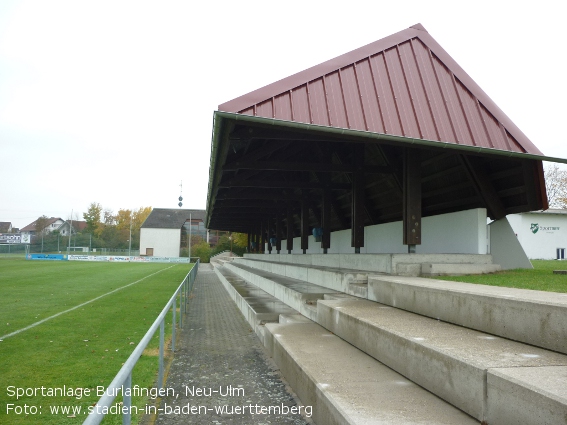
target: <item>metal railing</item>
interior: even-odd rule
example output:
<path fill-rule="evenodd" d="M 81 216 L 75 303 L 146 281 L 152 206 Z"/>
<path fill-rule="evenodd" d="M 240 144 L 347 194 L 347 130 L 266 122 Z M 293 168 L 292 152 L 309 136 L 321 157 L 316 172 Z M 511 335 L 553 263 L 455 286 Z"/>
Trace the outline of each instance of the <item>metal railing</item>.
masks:
<path fill-rule="evenodd" d="M 131 421 L 131 413 L 132 409 L 130 391 L 123 391 L 132 388 L 132 372 L 137 362 L 154 335 L 158 327 L 160 328 L 159 359 L 158 382 L 157 380 L 158 391 L 162 390 L 164 382 L 165 317 L 172 307 L 172 329 L 171 352 L 175 351 L 177 298 L 179 298 L 179 328 L 183 327 L 183 317 L 186 312 L 188 299 L 193 287 L 200 262 L 198 258 L 194 266 L 181 283 L 171 298 L 112 381 L 106 389 L 104 394 L 93 407 L 92 411 L 82 425 L 97 425 L 103 420 L 117 394 L 123 393 L 123 404 L 120 410 L 123 418 L 123 425 L 129 425 Z"/>

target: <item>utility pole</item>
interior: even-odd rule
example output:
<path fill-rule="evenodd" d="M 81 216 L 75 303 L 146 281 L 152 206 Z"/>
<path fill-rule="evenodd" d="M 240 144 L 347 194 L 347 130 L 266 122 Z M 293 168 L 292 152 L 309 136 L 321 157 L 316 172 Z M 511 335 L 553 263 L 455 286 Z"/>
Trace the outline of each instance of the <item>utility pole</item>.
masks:
<path fill-rule="evenodd" d="M 73 208 L 72 210 L 70 222 L 69 234 L 68 249 L 68 254 L 70 254 L 71 239 L 72 231 L 73 212 Z"/>
<path fill-rule="evenodd" d="M 131 251 L 132 233 L 132 210 L 130 213 L 130 220 L 129 237 L 129 256 L 131 256 Z"/>
<path fill-rule="evenodd" d="M 189 234 L 188 247 L 188 251 L 189 263 L 191 260 L 191 247 L 192 229 L 192 215 L 190 212 L 189 229 Z"/>

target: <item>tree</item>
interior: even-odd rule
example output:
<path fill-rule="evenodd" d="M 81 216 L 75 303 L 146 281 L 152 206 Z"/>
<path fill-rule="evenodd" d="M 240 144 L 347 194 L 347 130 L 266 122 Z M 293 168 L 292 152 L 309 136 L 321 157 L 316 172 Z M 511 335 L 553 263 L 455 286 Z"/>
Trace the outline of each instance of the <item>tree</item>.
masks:
<path fill-rule="evenodd" d="M 152 207 L 141 207 L 134 211 L 127 209 L 120 209 L 115 217 L 116 227 L 121 233 L 127 235 L 126 240 L 129 240 L 130 231 L 131 229 L 132 241 L 132 248 L 139 249 L 140 231 L 141 226 L 152 211 Z"/>
<path fill-rule="evenodd" d="M 567 170 L 559 168 L 558 164 L 552 164 L 544 168 L 544 175 L 549 206 L 551 208 L 567 208 Z"/>
<path fill-rule="evenodd" d="M 49 218 L 47 216 L 43 215 L 42 214 L 35 222 L 35 226 L 36 235 L 42 235 L 46 233 L 46 228 L 47 228 L 49 224 L 48 223 Z"/>
<path fill-rule="evenodd" d="M 242 248 L 246 248 L 248 245 L 248 234 L 244 233 L 238 233 L 234 232 L 236 233 L 232 233 L 233 241 L 233 243 L 237 246 Z"/>
<path fill-rule="evenodd" d="M 103 213 L 103 217 L 104 223 L 106 226 L 114 226 L 116 222 L 116 218 L 112 210 L 108 209 L 104 209 Z"/>
<path fill-rule="evenodd" d="M 102 206 L 98 203 L 92 202 L 89 207 L 86 213 L 83 213 L 83 217 L 87 224 L 86 230 L 88 234 L 89 233 L 99 236 L 101 231 L 101 220 Z"/>
<path fill-rule="evenodd" d="M 199 257 L 201 262 L 208 263 L 210 260 L 212 250 L 207 242 L 201 239 L 199 243 L 192 245 L 191 253 L 191 257 Z"/>
<path fill-rule="evenodd" d="M 140 231 L 139 230 L 147 218 L 150 214 L 152 210 L 152 209 L 151 205 L 150 207 L 141 207 L 137 210 L 133 212 L 133 229 L 136 229 L 136 231 Z"/>
<path fill-rule="evenodd" d="M 132 218 L 132 211 L 128 209 L 120 209 L 115 217 L 115 221 L 117 229 L 122 230 L 127 229 L 129 231 Z"/>
<path fill-rule="evenodd" d="M 212 250 L 212 255 L 225 251 L 230 251 L 232 246 L 232 252 L 238 256 L 242 256 L 246 251 L 246 247 L 234 243 L 234 238 L 232 241 L 228 235 L 222 235 L 219 239 L 216 246 Z"/>

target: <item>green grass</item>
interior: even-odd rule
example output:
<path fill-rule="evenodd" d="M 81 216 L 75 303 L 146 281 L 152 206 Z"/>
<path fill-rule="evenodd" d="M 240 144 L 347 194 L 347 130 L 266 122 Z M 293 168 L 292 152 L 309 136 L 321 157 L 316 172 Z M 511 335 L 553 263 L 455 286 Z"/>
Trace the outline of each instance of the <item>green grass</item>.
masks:
<path fill-rule="evenodd" d="M 563 263 L 555 260 L 532 260 L 533 269 L 520 269 L 503 271 L 492 274 L 478 275 L 454 276 L 446 276 L 434 277 L 437 279 L 464 282 L 496 286 L 507 287 L 564 293 L 567 292 L 567 275 L 557 275 L 552 273 L 555 270 L 567 269 L 567 263 Z"/>
<path fill-rule="evenodd" d="M 99 399 L 95 388 L 108 385 L 161 311 L 189 270 L 188 265 L 123 263 L 59 262 L 0 258 L 0 339 L 5 335 L 133 282 L 139 282 L 3 340 L 0 346 L 0 424 L 74 424 L 81 423 L 86 416 L 54 415 L 50 414 L 50 405 L 81 406 L 84 412 Z M 156 348 L 159 342 L 159 330 L 153 338 L 146 355 L 142 356 L 134 370 L 132 382 L 146 388 L 153 387 L 157 374 Z M 17 399 L 8 393 L 8 387 L 33 388 L 42 386 L 48 388 L 87 388 L 91 390 L 91 396 L 80 398 L 73 396 L 53 397 L 41 395 Z M 35 406 L 41 409 L 41 415 L 7 414 L 7 404 Z M 122 423 L 121 415 L 109 415 L 104 423 Z M 146 399 L 134 398 L 133 403 L 142 406 L 146 404 Z M 171 326 L 166 326 L 166 330 L 171 334 Z M 172 323 L 170 316 L 165 323 Z"/>

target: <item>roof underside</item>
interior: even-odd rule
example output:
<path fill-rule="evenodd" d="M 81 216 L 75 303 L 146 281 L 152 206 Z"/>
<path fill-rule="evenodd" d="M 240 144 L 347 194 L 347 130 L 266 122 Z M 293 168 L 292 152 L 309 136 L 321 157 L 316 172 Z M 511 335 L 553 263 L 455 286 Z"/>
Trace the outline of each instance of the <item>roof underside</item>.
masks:
<path fill-rule="evenodd" d="M 405 149 L 418 149 L 421 162 L 423 217 L 484 206 L 492 217 L 547 207 L 541 164 L 541 153 L 419 24 L 403 31 L 221 105 L 215 115 L 206 226 L 212 229 L 238 231 L 256 231 L 259 220 L 274 219 L 289 207 L 297 211 L 301 198 L 308 198 L 310 203 L 310 227 L 319 227 L 323 190 L 330 187 L 332 195 L 331 230 L 339 230 L 351 227 L 352 173 L 358 166 L 365 169 L 365 225 L 402 220 L 402 158 Z M 355 160 L 354 145 L 364 144 L 364 160 L 360 164 Z M 299 218 L 295 216 L 294 228 L 299 231 Z"/>

